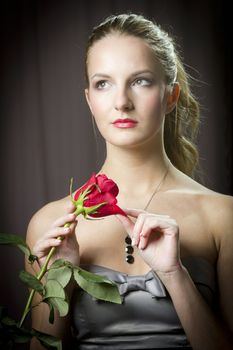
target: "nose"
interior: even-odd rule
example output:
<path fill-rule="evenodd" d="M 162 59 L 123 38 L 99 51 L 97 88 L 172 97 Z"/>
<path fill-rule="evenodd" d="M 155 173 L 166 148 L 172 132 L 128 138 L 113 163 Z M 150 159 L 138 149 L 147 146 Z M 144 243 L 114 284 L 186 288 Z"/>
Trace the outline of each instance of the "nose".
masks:
<path fill-rule="evenodd" d="M 126 90 L 128 89 L 123 87 L 118 89 L 117 90 L 115 98 L 115 109 L 118 111 L 128 111 L 133 109 L 133 102 L 129 95 L 129 92 Z"/>

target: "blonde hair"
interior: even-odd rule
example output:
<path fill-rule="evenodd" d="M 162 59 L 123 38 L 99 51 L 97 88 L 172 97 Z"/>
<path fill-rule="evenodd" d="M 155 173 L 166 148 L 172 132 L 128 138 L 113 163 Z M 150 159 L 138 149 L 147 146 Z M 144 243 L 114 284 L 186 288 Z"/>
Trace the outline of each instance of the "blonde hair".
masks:
<path fill-rule="evenodd" d="M 119 14 L 121 15 L 111 16 L 107 18 L 99 25 L 95 27 L 87 42 L 86 55 L 86 78 L 88 85 L 88 57 L 91 47 L 98 41 L 112 33 L 116 33 L 138 37 L 144 40 L 148 45 L 163 68 L 165 73 L 166 84 L 172 89 L 174 83 L 179 83 L 180 89 L 180 95 L 175 109 L 170 113 L 166 115 L 164 130 L 164 144 L 165 150 L 172 164 L 181 171 L 189 176 L 194 177 L 195 171 L 199 165 L 199 157 L 197 148 L 195 144 L 199 122 L 199 104 L 190 91 L 190 87 L 189 76 L 186 72 L 177 51 L 176 51 L 173 39 L 155 23 L 145 18 L 141 15 L 131 14 Z"/>

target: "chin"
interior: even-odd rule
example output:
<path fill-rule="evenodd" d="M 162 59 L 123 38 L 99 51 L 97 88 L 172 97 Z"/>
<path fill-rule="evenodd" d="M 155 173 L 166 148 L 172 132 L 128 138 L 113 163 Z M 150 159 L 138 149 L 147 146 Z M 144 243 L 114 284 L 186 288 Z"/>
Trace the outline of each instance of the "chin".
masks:
<path fill-rule="evenodd" d="M 144 146 L 142 145 L 146 143 L 146 140 L 144 139 L 138 139 L 130 140 L 129 138 L 126 140 L 119 140 L 114 139 L 114 140 L 109 138 L 107 141 L 107 143 L 111 145 L 116 147 L 128 149 L 132 149 L 139 146 Z"/>
<path fill-rule="evenodd" d="M 155 139 L 159 136 L 157 135 L 159 131 L 160 130 L 155 130 L 154 129 L 152 133 L 152 127 L 151 130 L 144 130 L 144 132 L 135 129 L 125 130 L 122 132 L 117 132 L 113 130 L 109 131 L 105 130 L 104 131 L 100 130 L 100 132 L 105 141 L 109 144 L 113 146 L 119 147 L 132 148 L 145 145 L 145 144 L 150 143 L 154 143 Z"/>

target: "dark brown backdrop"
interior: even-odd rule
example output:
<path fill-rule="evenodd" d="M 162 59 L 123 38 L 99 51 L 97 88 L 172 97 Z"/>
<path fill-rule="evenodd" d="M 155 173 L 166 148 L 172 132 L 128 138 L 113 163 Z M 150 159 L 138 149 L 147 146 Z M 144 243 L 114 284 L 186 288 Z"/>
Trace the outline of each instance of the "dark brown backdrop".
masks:
<path fill-rule="evenodd" d="M 0 231 L 14 233 L 25 236 L 27 224 L 32 214 L 48 201 L 55 200 L 67 194 L 69 190 L 69 179 L 73 176 L 77 187 L 97 168 L 104 156 L 103 145 L 100 140 L 96 143 L 92 127 L 91 119 L 84 100 L 83 56 L 85 43 L 91 28 L 109 14 L 129 11 L 144 14 L 154 19 L 176 37 L 189 71 L 199 81 L 195 85 L 195 91 L 202 105 L 202 120 L 199 143 L 202 165 L 205 172 L 205 181 L 208 186 L 223 193 L 232 194 L 232 164 L 231 160 L 232 142 L 232 115 L 231 92 L 232 80 L 230 66 L 230 10 L 227 1 L 188 1 L 110 0 L 88 1 L 81 0 L 17 1 L 1 1 L 1 77 L 0 81 L 1 111 L 0 162 L 1 168 L 0 191 L 1 210 L 0 215 Z M 13 314 L 19 315 L 25 301 L 26 290 L 17 277 L 18 270 L 23 267 L 23 256 L 16 249 L 0 247 L 1 263 L 1 303 L 8 304 Z"/>

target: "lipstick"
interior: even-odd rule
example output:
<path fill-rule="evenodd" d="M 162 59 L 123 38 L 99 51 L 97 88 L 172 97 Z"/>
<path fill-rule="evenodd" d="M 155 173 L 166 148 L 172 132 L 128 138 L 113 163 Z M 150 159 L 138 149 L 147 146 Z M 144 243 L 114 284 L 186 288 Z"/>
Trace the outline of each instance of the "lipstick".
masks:
<path fill-rule="evenodd" d="M 118 128 L 134 128 L 137 124 L 138 123 L 134 120 L 129 118 L 124 118 L 126 119 L 118 119 L 113 122 L 113 125 Z"/>

